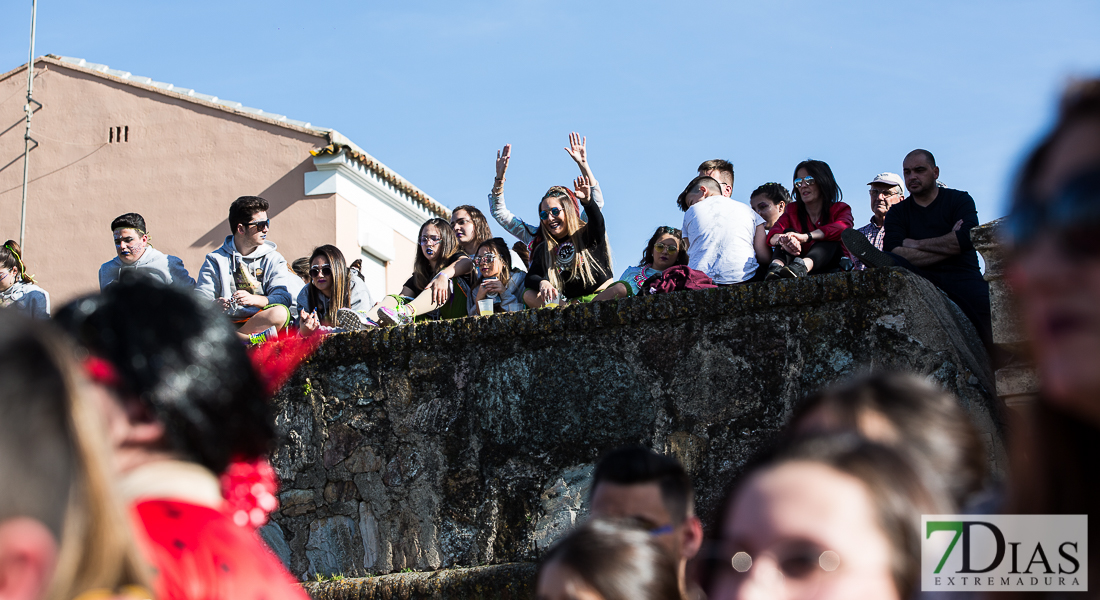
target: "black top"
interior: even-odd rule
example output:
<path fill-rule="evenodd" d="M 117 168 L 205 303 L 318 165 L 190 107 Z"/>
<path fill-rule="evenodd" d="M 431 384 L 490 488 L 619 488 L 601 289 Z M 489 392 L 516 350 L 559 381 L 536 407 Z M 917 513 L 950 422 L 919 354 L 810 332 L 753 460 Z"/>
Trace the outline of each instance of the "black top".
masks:
<path fill-rule="evenodd" d="M 923 207 L 916 203 L 911 196 L 891 208 L 886 215 L 883 249 L 889 252 L 900 246 L 905 239 L 926 239 L 943 236 L 951 231 L 957 221 L 962 220 L 963 224 L 956 233 L 961 253 L 922 268 L 930 271 L 981 274 L 977 255 L 970 237 L 970 230 L 979 224 L 974 199 L 967 192 L 946 188 L 940 188 L 936 198 L 929 206 Z"/>
<path fill-rule="evenodd" d="M 459 249 L 450 257 L 443 261 L 439 269 L 440 271 L 445 268 L 450 266 L 463 258 L 468 258 L 468 256 L 463 250 Z M 416 277 L 415 273 L 404 283 L 404 287 L 406 287 L 413 291 L 413 297 L 419 296 L 419 294 L 423 292 L 423 288 L 416 285 Z M 474 284 L 475 277 L 474 275 L 475 269 L 461 278 L 472 287 Z"/>
<path fill-rule="evenodd" d="M 587 202 L 583 208 L 588 217 L 588 223 L 581 229 L 581 236 L 584 244 L 593 258 L 592 271 L 595 281 L 590 285 L 586 285 L 578 273 L 575 279 L 571 278 L 576 257 L 573 245 L 567 241 L 558 245 L 553 256 L 548 256 L 546 242 L 539 244 L 531 254 L 531 264 L 525 279 L 525 287 L 537 292 L 542 281 L 548 277 L 548 270 L 552 265 L 559 270 L 559 279 L 563 281 L 564 289 L 559 290 L 564 298 L 571 299 L 594 293 L 606 281 L 612 277 L 610 265 L 610 255 L 606 240 L 605 222 L 601 210 L 595 202 Z"/>

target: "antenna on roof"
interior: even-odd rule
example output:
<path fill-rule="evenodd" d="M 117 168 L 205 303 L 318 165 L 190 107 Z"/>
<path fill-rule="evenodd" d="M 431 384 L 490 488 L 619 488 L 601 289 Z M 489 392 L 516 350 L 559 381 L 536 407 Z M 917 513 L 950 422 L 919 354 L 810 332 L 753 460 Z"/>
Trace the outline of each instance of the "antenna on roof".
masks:
<path fill-rule="evenodd" d="M 25 238 L 28 178 L 29 169 L 28 165 L 30 145 L 33 140 L 36 147 L 38 143 L 30 137 L 31 120 L 33 113 L 32 103 L 42 108 L 42 104 L 33 99 L 34 57 L 37 0 L 32 0 L 32 11 L 30 35 L 30 46 L 28 66 L 27 102 L 25 106 L 26 120 L 23 181 L 22 190 L 22 202 L 19 239 L 20 253 L 25 256 Z"/>

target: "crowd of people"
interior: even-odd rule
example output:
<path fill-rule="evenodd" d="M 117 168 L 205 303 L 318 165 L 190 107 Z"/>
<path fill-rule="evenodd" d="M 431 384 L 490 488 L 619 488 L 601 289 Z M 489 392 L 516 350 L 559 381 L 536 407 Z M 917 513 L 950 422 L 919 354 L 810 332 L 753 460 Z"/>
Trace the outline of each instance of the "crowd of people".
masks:
<path fill-rule="evenodd" d="M 868 269 L 898 264 L 922 274 L 952 297 L 977 295 L 966 230 L 977 222 L 972 200 L 965 193 L 937 186 L 938 170 L 930 153 L 917 149 L 902 161 L 909 198 L 900 201 L 901 178 L 886 172 L 870 181 L 874 219 L 862 231 L 853 228 L 828 164 L 807 160 L 796 167 L 793 199 L 780 184 L 764 184 L 751 195 L 752 217 L 727 198 L 734 182 L 721 161 L 708 161 L 680 196 L 686 227 L 656 229 L 640 264 L 612 280 L 599 186 L 587 165 L 583 138 L 573 135 L 568 151 L 582 169 L 573 189 L 553 187 L 541 201 L 538 228 L 508 214 L 502 195 L 510 148 L 498 160 L 491 210 L 523 241 L 517 248 L 488 235 L 484 215 L 469 205 L 424 225 L 416 264 L 402 294 L 373 303 L 357 270 L 331 245 L 289 265 L 267 240 L 267 203 L 258 197 L 239 198 L 230 209 L 231 236 L 207 258 L 195 283 L 177 258 L 153 250 L 143 218 L 125 214 L 112 223 L 118 256 L 100 269 L 101 291 L 64 305 L 47 323 L 4 308 L 0 316 L 0 598 L 307 599 L 304 591 L 254 531 L 276 507 L 277 480 L 267 460 L 276 432 L 269 397 L 317 344 L 317 332 L 376 323 L 402 323 L 436 311 L 441 319 L 481 310 L 480 300 L 514 307 L 627 296 L 645 291 L 654 272 L 709 263 L 721 286 L 757 276 L 796 277 L 843 267 L 846 254 Z M 1005 486 L 989 475 L 984 443 L 956 398 L 919 376 L 875 373 L 825 388 L 800 401 L 777 440 L 749 461 L 726 494 L 714 524 L 706 532 L 695 512 L 692 479 L 676 459 L 639 446 L 614 449 L 599 458 L 590 488 L 590 517 L 543 554 L 536 595 L 546 600 L 793 598 L 906 599 L 920 594 L 920 514 L 1089 514 L 1100 498 L 1091 470 L 1100 447 L 1100 269 L 1087 247 L 1100 218 L 1100 79 L 1077 83 L 1067 93 L 1058 120 L 1022 166 L 1006 223 L 1007 270 L 1043 388 L 1035 405 L 1009 414 L 1010 460 Z M 34 284 L 16 244 L 7 241 L 0 251 L 2 298 L 34 316 L 50 313 L 48 295 Z M 296 320 L 303 334 L 248 350 L 241 340 Z M 735 240 L 746 245 L 739 265 L 705 249 Z M 728 233 L 711 220 L 742 217 L 752 224 Z M 1100 560 L 1081 566 L 1095 578 Z M 972 319 L 981 307 L 959 302 Z"/>
<path fill-rule="evenodd" d="M 711 288 L 850 270 L 899 266 L 923 276 L 944 292 L 969 317 L 987 348 L 993 348 L 989 295 L 969 233 L 978 223 L 976 206 L 969 194 L 939 185 L 939 169 L 931 152 L 918 148 L 903 158 L 902 176 L 883 171 L 868 183 L 873 219 L 858 229 L 830 166 L 821 160 L 804 160 L 795 167 L 790 191 L 782 184 L 770 181 L 754 189 L 747 203 L 733 200 L 734 167 L 727 159 L 705 160 L 675 202 L 684 213 L 682 226 L 659 225 L 641 252 L 642 259 L 616 276 L 605 223 L 603 193 L 588 160 L 587 139 L 571 132 L 566 151 L 580 171 L 571 187 L 552 185 L 537 203 L 537 222 L 524 221 L 506 207 L 503 190 L 512 152 L 509 144 L 497 153 L 496 175 L 488 198 L 491 216 L 516 242 L 494 237 L 485 213 L 471 205 L 456 206 L 449 221 L 435 217 L 421 224 L 411 274 L 399 293 L 373 300 L 361 272 L 333 244 L 319 245 L 311 255 L 288 263 L 269 239 L 268 201 L 256 196 L 241 196 L 230 205 L 228 221 L 231 232 L 220 248 L 208 254 L 195 282 L 180 259 L 153 248 L 143 216 L 130 212 L 111 222 L 117 256 L 100 267 L 100 289 L 104 289 L 129 272 L 143 272 L 167 283 L 191 288 L 221 308 L 236 325 L 240 338 L 256 345 L 295 329 L 303 336 L 411 323 L 416 320 L 459 318 L 674 291 Z M 34 283 L 15 241 L 8 241 L 0 251 L 0 305 L 11 305 L 37 317 L 49 317 L 49 294 Z"/>

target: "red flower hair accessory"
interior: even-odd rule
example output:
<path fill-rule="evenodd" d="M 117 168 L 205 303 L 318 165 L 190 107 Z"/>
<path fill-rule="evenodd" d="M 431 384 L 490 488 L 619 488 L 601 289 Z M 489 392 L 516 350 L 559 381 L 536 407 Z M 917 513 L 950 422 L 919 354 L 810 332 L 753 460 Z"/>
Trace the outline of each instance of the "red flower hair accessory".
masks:
<path fill-rule="evenodd" d="M 231 517 L 236 525 L 255 529 L 267 523 L 269 514 L 279 506 L 275 495 L 278 490 L 278 482 L 274 470 L 266 458 L 260 457 L 251 461 L 233 460 L 220 478 L 221 490 L 225 502 L 222 508 L 223 512 Z"/>

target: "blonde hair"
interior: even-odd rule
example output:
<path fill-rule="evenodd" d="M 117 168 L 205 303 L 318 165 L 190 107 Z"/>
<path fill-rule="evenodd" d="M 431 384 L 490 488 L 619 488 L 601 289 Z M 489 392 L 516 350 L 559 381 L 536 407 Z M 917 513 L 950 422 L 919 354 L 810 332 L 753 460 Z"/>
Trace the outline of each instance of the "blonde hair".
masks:
<path fill-rule="evenodd" d="M 587 224 L 581 221 L 575 201 L 567 189 L 560 186 L 553 186 L 544 196 L 540 202 L 540 212 L 543 204 L 550 198 L 557 198 L 561 204 L 563 221 L 567 239 L 560 241 L 554 238 L 544 221 L 540 221 L 540 230 L 544 240 L 544 257 L 550 283 L 558 290 L 562 290 L 565 283 L 579 278 L 586 286 L 600 284 L 592 270 L 593 258 L 592 253 L 583 240 L 583 231 Z M 572 243 L 575 252 L 571 266 L 569 279 L 562 280 L 557 267 L 556 257 L 557 249 L 565 241 Z"/>

